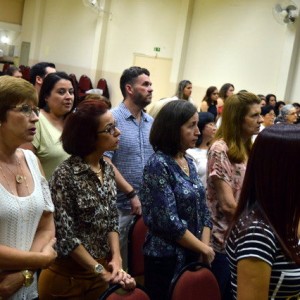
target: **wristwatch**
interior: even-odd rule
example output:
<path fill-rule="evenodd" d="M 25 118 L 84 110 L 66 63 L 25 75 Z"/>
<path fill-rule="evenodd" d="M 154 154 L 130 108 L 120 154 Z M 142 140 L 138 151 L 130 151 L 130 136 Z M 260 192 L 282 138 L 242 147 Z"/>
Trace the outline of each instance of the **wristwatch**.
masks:
<path fill-rule="evenodd" d="M 22 275 L 23 275 L 25 280 L 23 284 L 23 286 L 28 287 L 33 283 L 33 272 L 28 270 L 23 270 L 22 272 L 21 270 Z"/>
<path fill-rule="evenodd" d="M 97 274 L 101 274 L 104 269 L 104 268 L 101 264 L 97 263 L 99 264 L 94 265 L 94 272 Z"/>

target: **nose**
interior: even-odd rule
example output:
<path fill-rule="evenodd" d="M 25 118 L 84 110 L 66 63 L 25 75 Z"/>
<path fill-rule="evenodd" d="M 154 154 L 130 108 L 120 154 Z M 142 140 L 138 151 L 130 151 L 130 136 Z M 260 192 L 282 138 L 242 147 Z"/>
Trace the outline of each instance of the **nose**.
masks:
<path fill-rule="evenodd" d="M 33 111 L 32 112 L 30 116 L 30 121 L 33 122 L 37 122 L 39 119 L 38 115 Z"/>
<path fill-rule="evenodd" d="M 259 117 L 259 121 L 257 122 L 262 123 L 263 123 L 264 120 L 261 114 Z"/>
<path fill-rule="evenodd" d="M 115 129 L 115 136 L 119 136 L 121 133 L 120 129 L 117 127 Z"/>
<path fill-rule="evenodd" d="M 198 127 L 198 125 L 195 130 L 195 135 L 199 136 L 200 134 L 201 136 L 201 133 Z"/>

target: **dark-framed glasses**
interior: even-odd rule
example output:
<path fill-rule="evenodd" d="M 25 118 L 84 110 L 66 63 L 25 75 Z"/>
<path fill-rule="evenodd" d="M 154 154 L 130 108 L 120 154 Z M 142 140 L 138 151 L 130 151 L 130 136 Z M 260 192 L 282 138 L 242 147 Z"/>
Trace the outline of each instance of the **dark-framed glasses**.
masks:
<path fill-rule="evenodd" d="M 97 131 L 97 134 L 106 133 L 111 134 L 109 135 L 114 135 L 116 131 L 117 125 L 116 123 L 112 124 L 111 124 L 107 126 L 105 130 L 99 131 Z"/>
<path fill-rule="evenodd" d="M 19 109 L 17 110 L 25 115 L 25 116 L 30 117 L 32 114 L 34 112 L 36 116 L 39 116 L 40 112 L 40 108 L 35 106 L 32 106 L 28 104 L 21 104 L 23 105 L 18 105 L 10 107 L 12 108 Z"/>

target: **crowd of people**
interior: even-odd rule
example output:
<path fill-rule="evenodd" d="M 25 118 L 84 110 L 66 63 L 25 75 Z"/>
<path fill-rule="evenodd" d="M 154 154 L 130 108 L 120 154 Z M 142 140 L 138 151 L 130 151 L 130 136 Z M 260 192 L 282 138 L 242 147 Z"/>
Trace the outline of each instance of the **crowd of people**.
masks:
<path fill-rule="evenodd" d="M 175 96 L 151 103 L 153 89 L 149 70 L 139 67 L 126 68 L 119 79 L 123 98 L 119 106 L 111 108 L 109 99 L 96 94 L 88 94 L 83 101 L 77 101 L 74 83 L 68 74 L 56 70 L 55 64 L 43 62 L 31 67 L 30 82 L 22 79 L 18 68 L 9 68 L 4 76 L 0 76 L 0 223 L 0 299 L 97 299 L 112 284 L 118 284 L 125 290 L 135 289 L 136 283 L 128 272 L 128 233 L 135 216 L 142 216 L 147 229 L 143 250 L 144 256 L 144 287 L 152 300 L 167 299 L 172 278 L 188 263 L 200 261 L 212 271 L 218 283 L 222 299 L 229 300 L 300 299 L 300 209 L 297 193 L 297 175 L 300 165 L 297 158 L 300 149 L 299 104 L 277 101 L 275 94 L 259 95 L 244 90 L 236 92 L 233 84 L 227 82 L 219 89 L 215 86 L 209 86 L 199 108 L 192 98 L 192 83 L 188 80 L 180 80 Z"/>

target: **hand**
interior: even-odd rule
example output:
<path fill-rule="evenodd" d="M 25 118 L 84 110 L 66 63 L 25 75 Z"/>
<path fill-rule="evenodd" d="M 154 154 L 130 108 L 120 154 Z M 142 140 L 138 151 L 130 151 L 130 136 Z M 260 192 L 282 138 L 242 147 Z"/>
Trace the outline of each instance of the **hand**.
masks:
<path fill-rule="evenodd" d="M 140 215 L 142 214 L 141 203 L 137 195 L 135 196 L 134 197 L 130 199 L 131 209 L 131 214 L 134 215 Z"/>
<path fill-rule="evenodd" d="M 112 279 L 112 283 L 115 283 L 114 280 L 116 276 L 117 276 L 119 271 L 121 270 L 122 266 L 122 260 L 120 255 L 118 256 L 113 258 L 108 264 L 108 269 L 111 273 Z"/>
<path fill-rule="evenodd" d="M 129 274 L 124 271 L 121 269 L 119 272 L 120 280 L 116 283 L 119 283 L 122 287 L 123 289 L 130 290 L 135 288 L 136 286 L 136 282 L 134 278 Z"/>
<path fill-rule="evenodd" d="M 23 285 L 24 281 L 24 277 L 20 271 L 16 272 L 6 272 L 0 273 L 0 295 L 2 299 L 8 298 L 9 297 L 18 291 Z"/>
<path fill-rule="evenodd" d="M 53 246 L 54 246 L 56 242 L 56 238 L 53 238 L 42 248 L 41 253 L 44 254 L 45 258 L 45 264 L 43 264 L 42 268 L 47 268 L 54 260 L 57 256 L 57 252 L 54 250 Z"/>
<path fill-rule="evenodd" d="M 205 247 L 203 253 L 203 262 L 208 263 L 206 264 L 210 265 L 214 259 L 215 255 L 215 253 L 212 247 L 205 245 Z"/>

